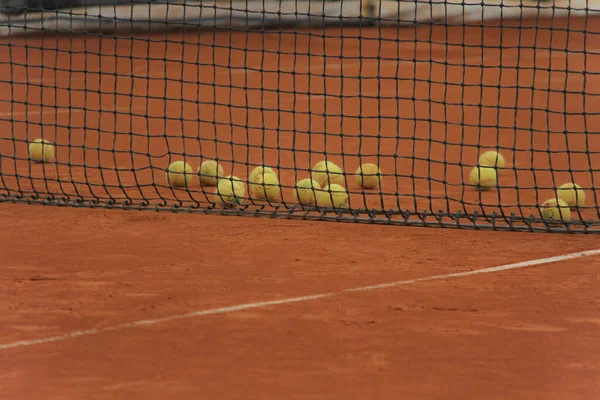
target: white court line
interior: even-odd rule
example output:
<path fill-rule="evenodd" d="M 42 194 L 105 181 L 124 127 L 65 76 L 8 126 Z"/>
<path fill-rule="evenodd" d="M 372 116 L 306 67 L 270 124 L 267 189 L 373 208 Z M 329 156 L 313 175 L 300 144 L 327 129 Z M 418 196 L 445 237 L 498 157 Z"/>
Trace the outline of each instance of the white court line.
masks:
<path fill-rule="evenodd" d="M 243 65 L 239 66 L 213 65 L 214 75 L 245 75 L 269 73 L 289 73 L 296 72 L 300 74 L 313 74 L 337 71 L 344 69 L 366 68 L 373 67 L 386 67 L 402 65 L 414 65 L 414 61 L 410 60 L 387 60 L 355 61 L 351 62 L 331 63 L 326 64 L 322 63 L 314 64 L 308 63 L 309 69 L 308 71 L 297 72 L 296 70 L 278 69 L 273 69 L 247 70 Z M 437 59 L 433 58 L 429 59 L 419 59 L 418 62 L 463 62 L 467 63 L 471 61 L 501 61 L 501 57 L 495 57 L 476 55 L 475 56 L 455 57 Z M 563 51 L 555 50 L 551 52 L 548 50 L 539 50 L 533 55 L 519 56 L 519 61 L 530 61 L 541 58 L 541 54 L 554 58 L 565 58 L 569 54 L 572 56 L 581 56 L 585 54 L 581 53 L 570 53 Z M 131 72 L 122 74 L 125 77 L 136 79 L 143 79 L 149 77 L 156 79 L 160 78 L 150 76 L 151 67 L 148 66 L 143 68 L 136 68 Z M 13 81 L 22 84 L 26 83 L 33 84 L 50 83 L 55 81 L 55 77 L 51 76 L 49 77 L 38 77 L 32 78 L 28 81 Z M 78 76 L 68 78 L 70 82 L 76 82 L 85 80 L 87 78 Z M 279 64 L 272 63 L 262 66 L 262 68 L 277 68 Z M 90 74 L 95 74 L 100 77 L 105 73 L 101 72 L 91 72 Z M 480 65 L 476 64 L 467 64 L 462 66 L 467 66 L 476 67 Z M 145 72 L 148 76 L 134 74 Z M 457 64 L 451 66 L 460 66 Z M 114 73 L 107 73 L 111 75 Z"/>
<path fill-rule="evenodd" d="M 352 62 L 332 63 L 325 64 L 321 63 L 315 64 L 308 64 L 310 68 L 308 71 L 297 72 L 297 70 L 274 69 L 263 70 L 247 70 L 242 66 L 236 66 L 235 70 L 230 71 L 231 66 L 224 66 L 220 65 L 215 67 L 226 69 L 222 73 L 227 73 L 233 75 L 244 74 L 281 73 L 290 73 L 295 72 L 299 74 L 314 74 L 352 68 L 385 67 L 404 65 L 414 65 L 414 61 L 410 60 L 387 60 L 356 61 Z M 418 59 L 417 62 L 425 63 L 430 62 L 438 63 L 449 62 L 462 62 L 467 63 L 473 61 L 491 61 L 500 62 L 502 57 L 495 57 L 480 55 L 470 55 L 472 56 L 442 58 Z M 518 61 L 531 61 L 538 60 L 545 55 L 552 59 L 557 58 L 566 58 L 569 54 L 572 56 L 581 56 L 585 54 L 581 53 L 569 53 L 565 51 L 553 50 L 552 52 L 548 50 L 538 50 L 532 55 L 518 55 Z M 478 64 L 453 64 L 450 66 L 455 66 L 478 67 Z M 280 64 L 267 64 L 262 68 L 276 67 Z"/>
<path fill-rule="evenodd" d="M 415 63 L 411 60 L 377 60 L 373 61 L 344 62 L 336 64 L 331 63 L 327 64 L 320 63 L 315 65 L 309 64 L 310 67 L 322 70 L 312 70 L 300 73 L 323 73 L 325 68 L 329 71 L 341 70 L 343 68 L 362 68 L 376 66 L 386 67 L 407 64 L 411 65 Z M 216 75 L 224 74 L 233 75 L 243 74 L 247 75 L 251 74 L 274 73 L 292 73 L 293 70 L 274 69 L 262 70 L 248 70 L 241 66 L 212 65 L 214 69 L 224 69 L 224 71 L 215 71 Z M 570 53 L 566 51 L 556 50 L 544 50 L 536 50 L 533 56 L 519 56 L 519 61 L 530 61 L 541 55 L 549 56 L 549 58 L 564 58 L 568 55 L 575 56 L 584 56 L 586 53 Z M 478 56 L 466 56 L 464 57 L 455 57 L 436 59 L 429 59 L 417 60 L 420 62 L 456 62 L 483 61 L 487 60 L 492 61 L 500 61 L 500 57 Z M 47 75 L 42 77 L 33 77 L 26 81 L 14 81 L 14 83 L 26 84 L 27 83 L 32 84 L 51 83 L 56 81 L 56 77 L 51 75 Z M 152 67 L 148 66 L 134 68 L 131 72 L 123 73 L 123 77 L 127 77 L 143 79 L 149 77 L 141 75 L 139 76 L 135 73 L 145 73 L 149 75 Z M 100 71 L 93 72 L 83 72 L 86 76 L 68 77 L 69 82 L 78 82 L 87 79 L 87 74 L 92 75 L 96 74 L 100 78 L 104 73 Z M 267 68 L 271 67 L 276 68 L 279 64 L 273 63 L 262 66 L 263 68 Z M 587 49 L 588 53 L 599 50 L 599 49 Z M 466 66 L 479 66 L 470 64 Z M 114 73 L 106 73 L 110 76 Z"/>
<path fill-rule="evenodd" d="M 243 310 L 268 307 L 276 305 L 296 303 L 337 296 L 349 293 L 362 292 L 391 288 L 403 285 L 410 285 L 422 282 L 462 277 L 503 271 L 529 267 L 595 255 L 600 255 L 600 249 L 596 249 L 552 257 L 469 271 L 413 279 L 347 289 L 337 292 L 331 292 L 262 302 L 250 303 L 204 310 L 155 319 L 141 320 L 123 324 L 101 328 L 75 331 L 63 335 L 36 339 L 11 342 L 0 345 L 0 350 L 3 350 L 71 339 L 83 336 L 93 335 L 105 332 L 116 331 L 124 329 L 157 324 L 178 320 L 210 315 L 230 313 Z"/>
<path fill-rule="evenodd" d="M 241 66 L 230 72 L 226 71 L 221 72 L 224 74 L 228 73 L 232 75 L 244 74 L 248 75 L 252 74 L 273 73 L 286 73 L 290 74 L 294 72 L 298 74 L 314 74 L 328 72 L 339 71 L 343 69 L 350 69 L 376 67 L 392 67 L 400 65 L 414 65 L 413 60 L 373 60 L 369 61 L 347 62 L 322 64 L 324 63 L 312 64 L 308 64 L 310 70 L 298 72 L 297 70 L 293 70 L 278 68 L 280 69 L 255 70 L 257 69 L 248 70 Z M 488 56 L 469 56 L 464 58 L 460 57 L 445 59 L 417 60 L 417 62 L 457 62 L 462 61 L 466 62 L 473 61 L 484 61 L 490 59 Z M 277 67 L 277 64 L 270 64 L 263 67 Z M 232 68 L 229 66 L 219 66 L 217 67 L 225 69 Z M 360 76 L 353 76 L 349 78 L 359 78 Z M 466 66 L 479 66 L 469 64 Z"/>
<path fill-rule="evenodd" d="M 51 106 L 47 106 L 40 110 L 35 110 L 12 112 L 0 112 L 0 117 L 30 116 L 36 115 L 57 114 L 71 114 L 84 112 L 86 113 L 90 112 L 105 113 L 127 113 L 137 111 L 144 111 L 148 108 L 146 106 L 140 107 L 131 107 L 129 108 L 125 107 L 122 109 L 95 109 L 91 110 L 79 108 L 67 108 L 63 107 L 55 108 Z M 16 122 L 25 122 L 20 120 Z"/>
<path fill-rule="evenodd" d="M 62 114 L 78 112 L 85 111 L 81 109 L 77 109 L 59 108 L 55 109 L 50 106 L 45 108 L 41 111 L 31 111 L 9 112 L 1 112 L 0 117 L 23 116 L 35 115 L 48 114 L 50 113 L 55 114 Z"/>
<path fill-rule="evenodd" d="M 32 77 L 28 80 L 22 81 L 14 81 L 14 83 L 25 84 L 34 84 L 55 83 L 57 80 L 55 75 L 52 75 L 48 72 L 42 76 Z M 110 73 L 105 73 L 101 71 L 88 72 L 86 71 L 77 71 L 77 72 L 85 74 L 84 76 L 71 76 L 61 81 L 66 81 L 70 83 L 84 81 L 95 75 L 97 75 L 99 79 L 104 75 L 109 75 L 114 76 L 112 72 Z M 138 67 L 129 72 L 120 73 L 116 76 L 133 77 L 138 77 L 133 74 L 146 72 L 147 68 L 145 67 Z M 70 73 L 66 70 L 55 71 L 58 72 L 63 72 Z M 43 66 L 38 67 L 43 69 Z M 66 88 L 60 88 L 63 89 L 68 89 Z M 145 76 L 141 76 L 142 78 Z"/>

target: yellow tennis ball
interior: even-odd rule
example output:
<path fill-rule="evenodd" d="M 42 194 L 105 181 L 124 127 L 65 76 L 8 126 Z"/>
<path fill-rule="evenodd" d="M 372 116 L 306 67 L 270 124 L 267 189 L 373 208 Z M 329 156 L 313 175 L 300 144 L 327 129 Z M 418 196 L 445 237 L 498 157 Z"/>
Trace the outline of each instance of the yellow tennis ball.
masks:
<path fill-rule="evenodd" d="M 233 182 L 233 183 L 237 188 L 238 186 L 238 190 L 243 190 L 244 196 L 245 194 L 245 183 L 243 180 L 236 176 L 230 175 L 218 180 L 227 180 Z"/>
<path fill-rule="evenodd" d="M 275 171 L 271 168 L 266 166 L 258 166 L 252 170 L 248 178 L 249 184 L 249 189 L 250 193 L 254 196 L 255 188 L 256 183 L 262 183 L 263 178 L 267 175 L 272 175 L 277 176 Z M 260 184 L 258 190 L 261 190 L 260 186 L 263 186 Z M 264 192 L 264 187 L 262 189 Z"/>
<path fill-rule="evenodd" d="M 472 185 L 476 185 L 478 189 L 484 191 L 496 187 L 497 183 L 497 172 L 495 168 L 487 166 L 478 166 L 474 167 L 470 173 L 469 180 Z"/>
<path fill-rule="evenodd" d="M 560 199 L 551 198 L 547 200 L 542 204 L 541 209 L 542 218 L 546 220 L 553 220 L 558 222 L 568 220 L 571 218 L 571 212 L 567 203 Z"/>
<path fill-rule="evenodd" d="M 256 182 L 252 186 L 252 193 L 255 198 L 260 199 L 266 199 L 272 201 L 278 199 L 280 191 L 279 181 L 277 177 L 274 173 L 268 173 L 263 175 L 261 174 L 255 177 Z"/>
<path fill-rule="evenodd" d="M 186 187 L 190 182 L 192 178 L 193 174 L 191 166 L 183 161 L 175 161 L 169 165 L 168 169 L 166 174 L 167 180 L 172 187 Z"/>
<path fill-rule="evenodd" d="M 379 187 L 381 179 L 381 171 L 379 167 L 375 164 L 369 163 L 365 163 L 358 167 L 356 171 L 356 183 L 361 187 L 365 189 L 374 189 Z"/>
<path fill-rule="evenodd" d="M 216 186 L 218 179 L 224 176 L 224 172 L 223 168 L 217 161 L 213 160 L 207 160 L 202 162 L 198 169 L 199 178 L 201 185 L 206 186 Z"/>
<path fill-rule="evenodd" d="M 243 182 L 238 178 L 234 176 L 230 176 L 219 180 L 215 189 L 215 203 L 222 204 L 231 205 L 242 204 L 245 196 L 245 186 Z"/>
<path fill-rule="evenodd" d="M 250 183 L 255 183 L 257 178 L 260 176 L 262 179 L 262 176 L 268 174 L 272 174 L 276 175 L 276 172 L 271 168 L 267 166 L 259 166 L 255 168 L 250 172 L 249 179 L 248 179 Z"/>
<path fill-rule="evenodd" d="M 55 156 L 55 149 L 54 145 L 50 142 L 44 139 L 39 138 L 35 140 L 29 144 L 29 156 L 32 161 L 41 162 L 49 162 L 53 160 Z"/>
<path fill-rule="evenodd" d="M 344 185 L 344 177 L 342 169 L 334 163 L 329 161 L 321 161 L 314 165 L 311 171 L 311 179 L 315 180 L 322 187 L 333 184 Z"/>
<path fill-rule="evenodd" d="M 479 160 L 479 165 L 496 167 L 500 168 L 504 168 L 506 164 L 503 155 L 498 152 L 494 151 L 487 151 L 480 155 Z"/>
<path fill-rule="evenodd" d="M 586 197 L 585 192 L 580 186 L 574 183 L 570 182 L 561 185 L 557 191 L 557 197 L 565 202 L 570 208 L 580 207 L 584 206 Z"/>
<path fill-rule="evenodd" d="M 317 196 L 318 204 L 323 207 L 346 208 L 348 207 L 348 194 L 345 188 L 340 185 L 336 184 L 332 184 L 325 187 L 317 192 Z"/>
<path fill-rule="evenodd" d="M 315 195 L 321 187 L 319 183 L 309 178 L 300 180 L 296 183 L 296 187 L 293 192 L 294 198 L 297 202 L 306 205 L 312 206 L 316 205 L 316 199 Z"/>

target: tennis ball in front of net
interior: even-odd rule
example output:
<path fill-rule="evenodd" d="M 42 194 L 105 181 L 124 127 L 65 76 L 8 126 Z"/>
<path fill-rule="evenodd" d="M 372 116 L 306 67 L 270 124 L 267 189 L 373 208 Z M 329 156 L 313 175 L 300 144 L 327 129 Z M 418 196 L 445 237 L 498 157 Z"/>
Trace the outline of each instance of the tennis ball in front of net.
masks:
<path fill-rule="evenodd" d="M 477 186 L 478 189 L 484 191 L 496 187 L 497 183 L 497 171 L 495 168 L 487 166 L 477 166 L 472 169 L 470 173 L 469 178 L 471 184 Z"/>
<path fill-rule="evenodd" d="M 49 162 L 53 160 L 55 156 L 55 149 L 54 145 L 50 142 L 44 139 L 39 138 L 35 140 L 29 144 L 29 156 L 32 161 L 39 162 Z"/>
<path fill-rule="evenodd" d="M 344 179 L 343 170 L 338 166 L 334 163 L 330 161 L 321 161 L 314 165 L 311 171 L 311 179 L 315 180 L 322 187 L 333 184 L 344 185 Z"/>
<path fill-rule="evenodd" d="M 248 179 L 250 183 L 255 183 L 257 178 L 260 176 L 261 177 L 267 174 L 272 174 L 276 175 L 276 173 L 271 167 L 265 166 L 259 166 L 255 168 L 251 171 L 251 172 Z"/>
<path fill-rule="evenodd" d="M 486 166 L 501 168 L 505 168 L 506 162 L 505 164 L 505 159 L 501 153 L 494 151 L 487 151 L 480 155 L 479 160 L 479 165 Z"/>
<path fill-rule="evenodd" d="M 317 196 L 318 204 L 323 207 L 344 208 L 348 208 L 348 194 L 345 188 L 338 184 L 333 184 L 326 186 L 322 189 L 317 191 Z"/>
<path fill-rule="evenodd" d="M 277 177 L 274 173 L 267 173 L 265 174 L 260 174 L 255 177 L 255 182 L 252 186 L 252 193 L 255 198 L 264 200 L 268 200 L 273 201 L 279 199 L 280 189 L 279 181 Z"/>
<path fill-rule="evenodd" d="M 565 202 L 570 208 L 580 207 L 584 206 L 586 197 L 585 192 L 579 185 L 572 182 L 570 182 L 562 185 L 558 188 L 557 193 L 557 197 Z"/>
<path fill-rule="evenodd" d="M 230 176 L 222 179 L 219 179 L 215 189 L 215 204 L 236 205 L 242 204 L 246 193 L 244 182 L 234 176 Z"/>
<path fill-rule="evenodd" d="M 365 163 L 357 168 L 355 177 L 357 185 L 365 189 L 375 189 L 380 186 L 381 178 L 381 171 L 379 167 L 375 164 L 371 163 Z"/>
<path fill-rule="evenodd" d="M 167 180 L 172 187 L 187 187 L 191 181 L 193 175 L 192 168 L 190 165 L 183 161 L 176 161 L 171 163 L 168 167 L 166 175 Z"/>
<path fill-rule="evenodd" d="M 315 195 L 321 187 L 318 182 L 309 178 L 300 180 L 296 184 L 296 186 L 293 192 L 294 198 L 297 202 L 304 205 L 313 206 L 317 204 L 316 197 Z"/>
<path fill-rule="evenodd" d="M 571 219 L 571 212 L 567 203 L 560 199 L 552 198 L 547 200 L 542 204 L 541 209 L 542 218 L 546 220 L 553 220 L 557 222 L 565 221 Z"/>
<path fill-rule="evenodd" d="M 198 172 L 199 178 L 201 185 L 206 186 L 216 186 L 218 179 L 224 176 L 224 172 L 223 168 L 217 161 L 213 160 L 207 160 L 202 162 L 197 172 Z"/>

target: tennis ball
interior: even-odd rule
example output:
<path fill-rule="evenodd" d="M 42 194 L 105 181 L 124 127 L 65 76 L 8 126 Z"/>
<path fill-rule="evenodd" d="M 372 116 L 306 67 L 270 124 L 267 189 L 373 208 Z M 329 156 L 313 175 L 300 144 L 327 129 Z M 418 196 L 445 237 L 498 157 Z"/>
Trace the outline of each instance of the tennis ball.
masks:
<path fill-rule="evenodd" d="M 266 166 L 259 166 L 255 168 L 254 168 L 250 174 L 248 179 L 250 183 L 255 183 L 258 176 L 259 177 L 260 175 L 261 179 L 263 175 L 270 174 L 274 174 L 276 175 L 275 171 L 271 168 Z"/>
<path fill-rule="evenodd" d="M 219 204 L 234 205 L 243 203 L 243 199 L 245 195 L 245 184 L 235 176 L 230 176 L 219 180 L 215 189 L 215 203 Z"/>
<path fill-rule="evenodd" d="M 547 220 L 562 221 L 569 220 L 571 217 L 571 212 L 567 203 L 560 199 L 551 198 L 547 200 L 542 204 L 541 209 L 542 218 Z"/>
<path fill-rule="evenodd" d="M 574 183 L 570 182 L 561 185 L 557 191 L 557 197 L 565 202 L 570 208 L 581 207 L 584 205 L 586 196 L 584 190 L 578 185 Z"/>
<path fill-rule="evenodd" d="M 315 193 L 317 193 L 321 187 L 319 183 L 309 178 L 300 180 L 296 183 L 296 187 L 293 192 L 294 198 L 297 202 L 306 205 L 312 206 L 316 205 L 316 200 Z"/>
<path fill-rule="evenodd" d="M 249 189 L 250 193 L 254 196 L 256 183 L 259 183 L 257 190 L 261 190 L 263 179 L 266 175 L 272 175 L 276 176 L 276 172 L 272 168 L 264 166 L 258 166 L 252 170 L 248 178 L 249 184 Z M 262 187 L 263 192 L 265 187 Z M 259 181 L 260 178 L 260 183 Z"/>
<path fill-rule="evenodd" d="M 503 155 L 498 152 L 494 151 L 487 151 L 480 155 L 479 160 L 479 165 L 496 167 L 500 168 L 504 168 L 506 164 Z"/>
<path fill-rule="evenodd" d="M 254 185 L 252 185 L 252 193 L 255 198 L 260 199 L 266 199 L 272 201 L 278 199 L 280 191 L 279 181 L 277 177 L 274 173 L 268 173 L 263 175 L 261 174 L 255 177 L 256 181 Z"/>
<path fill-rule="evenodd" d="M 314 165 L 311 172 L 311 179 L 315 180 L 322 187 L 333 184 L 344 185 L 344 177 L 342 169 L 338 166 L 332 162 L 328 161 L 321 161 Z"/>
<path fill-rule="evenodd" d="M 48 162 L 53 160 L 55 155 L 55 149 L 54 145 L 50 142 L 44 139 L 39 138 L 35 140 L 29 144 L 29 155 L 30 159 L 36 162 Z"/>
<path fill-rule="evenodd" d="M 186 187 L 190 182 L 192 178 L 193 174 L 191 166 L 183 161 L 175 161 L 168 166 L 168 169 L 166 174 L 167 180 L 172 187 Z"/>
<path fill-rule="evenodd" d="M 321 190 L 317 190 L 317 197 L 319 205 L 323 207 L 346 208 L 348 207 L 348 194 L 344 187 L 340 185 L 336 184 L 332 184 L 325 187 Z"/>
<path fill-rule="evenodd" d="M 381 179 L 381 171 L 376 164 L 369 163 L 365 163 L 358 167 L 356 171 L 356 183 L 361 187 L 365 189 L 374 189 L 379 187 Z"/>
<path fill-rule="evenodd" d="M 233 183 L 237 188 L 238 186 L 238 190 L 243 190 L 244 195 L 245 193 L 245 183 L 243 180 L 236 176 L 230 175 L 227 176 L 221 179 L 219 179 L 219 181 L 223 180 L 227 180 L 233 182 Z"/>
<path fill-rule="evenodd" d="M 487 166 L 478 166 L 474 167 L 470 173 L 469 180 L 472 185 L 477 185 L 477 189 L 484 191 L 494 187 L 497 185 L 497 172 L 495 168 Z"/>
<path fill-rule="evenodd" d="M 217 161 L 213 160 L 207 160 L 202 162 L 200 166 L 197 171 L 199 176 L 200 184 L 204 186 L 216 186 L 218 179 L 224 176 L 224 172 L 223 168 Z"/>

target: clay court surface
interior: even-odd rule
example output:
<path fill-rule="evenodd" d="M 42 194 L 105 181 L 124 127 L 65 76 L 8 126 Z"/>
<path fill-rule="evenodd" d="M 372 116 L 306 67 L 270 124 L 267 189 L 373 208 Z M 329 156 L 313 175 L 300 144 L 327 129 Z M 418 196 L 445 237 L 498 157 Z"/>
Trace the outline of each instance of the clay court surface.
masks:
<path fill-rule="evenodd" d="M 353 399 L 376 398 L 596 399 L 600 394 L 599 255 L 501 272 L 436 280 L 290 303 L 120 328 L 52 342 L 1 348 L 1 399 L 175 399 L 202 398 L 235 399 Z M 596 236 L 502 233 L 188 215 L 1 205 L 3 259 L 1 288 L 0 345 L 62 336 L 72 332 L 115 327 L 137 321 L 167 318 L 197 311 L 339 291 L 371 285 L 463 272 L 599 248 Z"/>
<path fill-rule="evenodd" d="M 547 258 L 600 248 L 597 236 L 519 233 L 399 227 L 218 216 L 0 204 L 2 267 L 0 290 L 0 399 L 473 399 L 597 399 L 600 395 L 600 255 L 596 252 L 553 261 Z M 200 186 L 174 191 L 166 186 L 164 169 L 184 152 L 197 167 L 201 156 L 225 159 L 229 171 L 244 178 L 254 164 L 278 165 L 284 204 L 291 199 L 291 187 L 326 150 L 349 172 L 360 163 L 359 155 L 379 161 L 386 175 L 381 193 L 352 194 L 353 207 L 499 211 L 529 216 L 557 183 L 573 176 L 585 186 L 598 188 L 600 165 L 597 134 L 600 87 L 600 40 L 597 34 L 577 32 L 592 27 L 591 20 L 556 21 L 552 31 L 509 28 L 442 28 L 364 29 L 361 42 L 358 28 L 329 28 L 326 35 L 249 34 L 238 32 L 169 33 L 133 39 L 56 36 L 12 39 L 2 54 L 0 144 L 2 152 L 3 195 L 60 198 L 206 207 L 211 198 Z M 465 164 L 475 164 L 480 145 L 505 148 L 511 165 L 501 178 L 504 192 L 481 193 L 463 187 Z M 43 135 L 58 143 L 56 164 L 34 165 L 27 161 L 27 140 Z M 598 218 L 596 208 L 583 209 L 575 218 Z M 503 266 L 507 268 L 477 274 L 468 272 Z M 598 204 L 595 190 L 589 190 L 590 204 Z M 538 264 L 512 265 L 541 259 Z"/>

